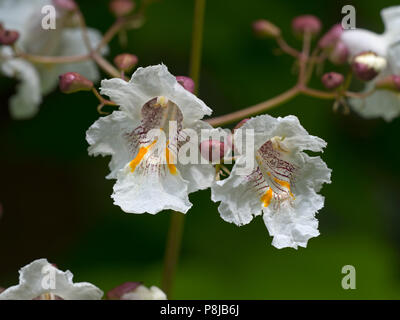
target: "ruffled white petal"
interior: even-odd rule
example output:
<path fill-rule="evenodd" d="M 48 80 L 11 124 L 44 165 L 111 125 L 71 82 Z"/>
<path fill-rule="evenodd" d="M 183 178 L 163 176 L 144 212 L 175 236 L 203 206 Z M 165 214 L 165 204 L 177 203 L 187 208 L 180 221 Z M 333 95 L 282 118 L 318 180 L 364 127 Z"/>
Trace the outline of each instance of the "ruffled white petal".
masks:
<path fill-rule="evenodd" d="M 167 172 L 162 176 L 156 171 L 149 171 L 144 174 L 141 170 L 136 170 L 132 173 L 129 163 L 125 168 L 119 171 L 117 181 L 113 188 L 114 192 L 112 196 L 116 205 L 120 206 L 123 211 L 129 213 L 146 213 L 155 214 L 163 210 L 169 209 L 185 213 L 190 209 L 192 205 L 189 200 L 188 195 L 188 189 L 187 182 L 183 180 L 179 173 L 173 174 Z"/>
<path fill-rule="evenodd" d="M 148 288 L 143 285 L 141 285 L 133 291 L 125 294 L 122 296 L 122 300 L 167 300 L 167 296 L 166 295 L 162 290 L 155 286 Z"/>
<path fill-rule="evenodd" d="M 357 29 L 355 30 L 346 30 L 341 34 L 341 39 L 350 51 L 350 56 L 354 56 L 362 52 L 367 51 L 372 51 L 381 56 L 386 57 L 387 49 L 389 44 L 385 36 L 379 35 L 373 32 L 367 30 L 361 29 Z"/>
<path fill-rule="evenodd" d="M 16 93 L 9 101 L 11 116 L 16 119 L 26 119 L 35 115 L 42 100 L 39 75 L 33 65 L 26 61 L 21 59 L 12 59 L 2 63 L 1 68 L 2 72 L 7 76 L 16 78 L 20 81 L 17 86 Z"/>
<path fill-rule="evenodd" d="M 41 296 L 41 295 L 51 293 L 65 300 L 99 300 L 103 297 L 103 292 L 95 286 L 89 283 L 84 282 L 78 283 L 73 283 L 73 274 L 69 271 L 63 272 L 49 264 L 46 259 L 39 259 L 34 261 L 20 270 L 19 284 L 7 289 L 0 294 L 0 300 L 31 300 Z M 53 272 L 55 276 L 55 288 L 47 288 L 50 286 L 43 286 L 48 281 L 44 278 L 51 275 Z"/>
<path fill-rule="evenodd" d="M 354 110 L 361 115 L 366 118 L 374 118 L 381 117 L 387 121 L 390 121 L 399 116 L 400 112 L 400 96 L 398 93 L 387 90 L 380 89 L 375 91 L 374 93 L 363 99 L 352 98 L 348 100 Z M 372 83 L 366 85 L 365 91 L 370 91 L 373 85 Z"/>
<path fill-rule="evenodd" d="M 224 220 L 228 222 L 233 223 L 239 226 L 247 224 L 256 216 L 260 215 L 262 211 L 262 203 L 252 187 L 251 182 L 248 181 L 245 176 L 236 174 L 238 165 L 236 163 L 229 177 L 221 181 L 216 181 L 211 188 L 211 199 L 215 202 L 221 202 L 218 208 L 219 213 Z M 238 159 L 238 163 L 242 160 Z"/>
<path fill-rule="evenodd" d="M 242 137 L 246 139 L 246 129 L 254 129 L 255 149 L 259 148 L 268 140 L 276 136 L 283 137 L 287 146 L 294 151 L 310 150 L 311 151 L 318 152 L 322 151 L 325 146 L 326 148 L 326 142 L 318 137 L 309 135 L 307 131 L 302 127 L 297 117 L 292 115 L 283 118 L 281 117 L 275 118 L 268 115 L 262 115 L 250 119 L 241 127 L 242 131 Z M 235 139 L 239 136 L 239 132 L 236 130 Z"/>
<path fill-rule="evenodd" d="M 112 114 L 101 118 L 94 123 L 88 130 L 86 134 L 86 139 L 90 146 L 88 147 L 89 155 L 95 156 L 100 155 L 104 156 L 111 155 L 112 157 L 110 163 L 109 162 L 110 174 L 106 177 L 109 179 L 115 179 L 117 176 L 117 172 L 125 167 L 125 165 L 131 161 L 137 153 L 137 149 L 134 144 L 130 144 L 126 137 L 130 132 L 140 124 L 140 120 L 130 118 L 125 112 L 119 111 L 114 111 Z"/>
<path fill-rule="evenodd" d="M 52 3 L 48 0 L 0 0 L 0 21 L 5 28 L 19 31 L 22 36 L 25 34 L 31 15 L 38 11 L 40 15 L 40 10 L 43 6 Z"/>
<path fill-rule="evenodd" d="M 302 159 L 302 164 L 299 176 L 296 179 L 295 197 L 294 204 L 285 203 L 276 211 L 269 207 L 263 209 L 264 213 L 263 218 L 269 232 L 273 239 L 272 245 L 278 248 L 290 247 L 295 248 L 299 246 L 306 247 L 308 240 L 319 235 L 318 226 L 318 221 L 314 216 L 324 205 L 324 198 L 316 193 L 321 190 L 323 183 L 330 183 L 331 169 L 330 171 L 320 157 L 311 157 L 303 153 L 300 155 Z"/>
<path fill-rule="evenodd" d="M 400 29 L 400 6 L 392 6 L 381 10 L 381 16 L 385 26 L 385 31 L 386 33 L 390 32 L 394 32 L 398 33 L 399 27 Z"/>
<path fill-rule="evenodd" d="M 140 112 L 143 105 L 152 99 L 159 96 L 164 96 L 175 103 L 179 108 L 183 116 L 183 123 L 184 127 L 191 127 L 193 123 L 207 115 L 211 114 L 212 110 L 206 106 L 203 102 L 194 95 L 185 89 L 178 83 L 173 75 L 169 73 L 166 65 L 157 65 L 144 68 L 138 68 L 128 83 L 118 78 L 101 81 L 101 93 L 107 95 L 115 102 L 121 106 L 121 109 L 128 113 L 134 118 L 140 117 Z"/>

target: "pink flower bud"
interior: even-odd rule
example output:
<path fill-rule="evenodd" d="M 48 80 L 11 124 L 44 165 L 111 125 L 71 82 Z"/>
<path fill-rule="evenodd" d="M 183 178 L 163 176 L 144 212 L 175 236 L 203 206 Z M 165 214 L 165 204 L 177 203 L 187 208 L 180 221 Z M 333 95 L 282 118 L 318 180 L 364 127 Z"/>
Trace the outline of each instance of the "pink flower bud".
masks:
<path fill-rule="evenodd" d="M 53 0 L 53 4 L 58 8 L 67 11 L 74 11 L 78 8 L 76 2 L 73 0 Z"/>
<path fill-rule="evenodd" d="M 19 32 L 14 30 L 1 29 L 0 32 L 0 44 L 5 45 L 12 45 L 18 40 L 19 36 Z"/>
<path fill-rule="evenodd" d="M 133 291 L 139 287 L 142 283 L 140 282 L 127 282 L 111 290 L 107 293 L 107 298 L 110 300 L 122 300 L 124 295 Z"/>
<path fill-rule="evenodd" d="M 241 127 L 249 120 L 251 119 L 248 118 L 244 118 L 246 119 L 241 120 L 233 129 L 234 132 L 235 130 L 240 128 Z"/>
<path fill-rule="evenodd" d="M 329 89 L 329 90 L 338 88 L 344 81 L 344 79 L 343 75 L 335 72 L 330 72 L 325 74 L 324 74 L 321 79 L 322 82 L 325 87 L 325 88 Z"/>
<path fill-rule="evenodd" d="M 271 38 L 275 38 L 281 35 L 281 31 L 277 26 L 266 20 L 262 19 L 256 21 L 252 23 L 253 30 L 255 34 L 261 37 Z"/>
<path fill-rule="evenodd" d="M 376 82 L 375 87 L 379 89 L 384 89 L 400 92 L 400 76 L 398 75 L 390 75 Z"/>
<path fill-rule="evenodd" d="M 310 15 L 303 15 L 297 17 L 292 20 L 292 28 L 295 34 L 299 35 L 303 35 L 304 33 L 308 32 L 312 35 L 315 35 L 319 33 L 321 29 L 321 22 L 316 16 Z"/>
<path fill-rule="evenodd" d="M 93 82 L 92 82 L 83 76 L 78 73 L 74 72 L 69 72 L 59 76 L 59 87 L 62 92 L 67 94 L 76 92 L 81 91 L 90 91 L 93 87 Z"/>
<path fill-rule="evenodd" d="M 376 77 L 381 71 L 385 69 L 387 64 L 386 59 L 374 53 L 374 52 L 369 51 L 365 52 L 359 54 L 355 56 L 351 64 L 353 72 L 359 79 L 365 81 L 369 81 Z"/>
<path fill-rule="evenodd" d="M 110 11 L 117 17 L 121 17 L 125 16 L 129 14 L 133 11 L 135 7 L 135 3 L 131 0 L 112 0 L 110 3 Z"/>
<path fill-rule="evenodd" d="M 318 43 L 318 46 L 323 49 L 329 48 L 333 48 L 338 41 L 339 41 L 340 37 L 343 32 L 343 28 L 342 28 L 341 24 L 336 24 L 330 28 L 321 38 Z"/>
<path fill-rule="evenodd" d="M 346 63 L 348 60 L 349 55 L 349 51 L 346 45 L 342 41 L 338 41 L 335 45 L 332 51 L 329 56 L 329 60 L 334 64 L 338 65 Z"/>
<path fill-rule="evenodd" d="M 224 157 L 226 149 L 224 143 L 220 141 L 214 140 L 207 140 L 200 143 L 200 151 L 203 158 L 213 163 L 218 162 Z"/>
<path fill-rule="evenodd" d="M 193 80 L 191 78 L 184 76 L 176 76 L 176 79 L 179 84 L 187 90 L 192 93 L 194 93 L 195 88 L 195 84 Z"/>
<path fill-rule="evenodd" d="M 119 70 L 127 72 L 131 70 L 137 65 L 138 61 L 138 60 L 137 56 L 132 54 L 124 53 L 125 54 L 120 54 L 115 57 L 114 59 L 114 63 L 117 67 Z"/>

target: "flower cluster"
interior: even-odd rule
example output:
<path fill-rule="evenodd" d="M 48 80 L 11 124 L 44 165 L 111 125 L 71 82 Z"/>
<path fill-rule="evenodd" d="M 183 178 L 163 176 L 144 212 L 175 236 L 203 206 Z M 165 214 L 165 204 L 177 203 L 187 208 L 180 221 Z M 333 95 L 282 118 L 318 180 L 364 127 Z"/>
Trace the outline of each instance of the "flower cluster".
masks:
<path fill-rule="evenodd" d="M 292 22 L 292 31 L 302 42 L 302 50 L 291 47 L 284 39 L 280 28 L 269 21 L 261 19 L 253 22 L 253 29 L 259 37 L 275 40 L 282 51 L 295 59 L 298 73 L 296 84 L 281 95 L 245 109 L 213 118 L 207 118 L 214 111 L 196 96 L 197 79 L 172 75 L 164 64 L 139 68 L 128 78 L 138 64 L 138 57 L 131 53 L 122 53 L 115 56 L 112 64 L 103 57 L 107 52 L 107 44 L 118 31 L 123 39 L 126 29 L 141 26 L 147 1 L 142 1 L 141 11 L 132 0 L 111 0 L 110 9 L 117 21 L 103 36 L 95 29 L 87 28 L 79 7 L 73 0 L 0 0 L 0 73 L 18 79 L 17 93 L 9 100 L 10 114 L 15 119 L 29 118 L 36 114 L 43 97 L 59 85 L 60 91 L 68 94 L 83 91 L 92 92 L 100 102 L 97 109 L 102 116 L 90 126 L 86 133 L 89 156 L 111 156 L 107 178 L 115 180 L 111 197 L 116 205 L 125 213 L 141 214 L 145 213 L 156 214 L 165 210 L 187 213 L 192 206 L 189 195 L 200 190 L 211 189 L 211 201 L 219 202 L 218 211 L 223 220 L 240 226 L 248 224 L 257 216 L 261 216 L 276 248 L 290 248 L 307 247 L 309 239 L 319 236 L 317 214 L 324 206 L 324 197 L 319 193 L 325 183 L 331 183 L 331 171 L 320 157 L 306 152 L 321 153 L 328 144 L 322 139 L 309 134 L 296 116 L 274 117 L 265 114 L 268 109 L 301 94 L 334 101 L 334 110 L 342 106 L 349 112 L 348 104 L 357 112 L 366 118 L 381 117 L 389 121 L 400 114 L 400 6 L 383 9 L 382 14 L 386 31 L 380 35 L 363 29 L 345 30 L 337 23 L 319 38 L 323 25 L 317 17 L 310 15 L 297 16 Z M 72 273 L 61 271 L 44 259 L 39 259 L 20 269 L 20 283 L 0 292 L 0 299 L 102 299 L 103 291 L 89 283 L 74 283 Z M 108 292 L 107 298 L 114 300 L 166 300 L 166 294 L 157 287 L 148 288 L 139 282 L 127 282 Z M 308 87 L 312 76 L 322 70 L 327 60 L 333 65 L 347 65 L 349 76 L 330 70 L 320 75 L 324 91 Z M 51 31 L 43 27 L 42 9 L 47 6 L 55 8 L 55 22 L 58 27 Z M 352 75 L 366 84 L 363 92 L 350 92 Z M 100 79 L 99 66 L 111 77 L 102 81 L 98 92 L 95 82 Z M 237 123 L 233 130 L 220 127 L 229 123 Z M 103 106 L 113 109 L 111 113 L 104 112 Z"/>

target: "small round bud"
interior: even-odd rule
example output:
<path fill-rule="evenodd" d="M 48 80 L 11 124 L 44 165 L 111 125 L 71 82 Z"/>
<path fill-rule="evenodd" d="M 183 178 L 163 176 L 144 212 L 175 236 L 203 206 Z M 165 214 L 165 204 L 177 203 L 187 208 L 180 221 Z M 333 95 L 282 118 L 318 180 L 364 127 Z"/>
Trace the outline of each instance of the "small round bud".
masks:
<path fill-rule="evenodd" d="M 281 32 L 281 31 L 277 26 L 266 20 L 262 19 L 256 21 L 252 23 L 253 30 L 255 34 L 261 37 L 270 38 L 275 38 L 280 36 Z"/>
<path fill-rule="evenodd" d="M 62 92 L 67 94 L 82 91 L 90 91 L 93 87 L 93 82 L 92 82 L 83 76 L 78 73 L 74 72 L 69 72 L 59 76 L 59 87 L 61 91 Z"/>
<path fill-rule="evenodd" d="M 329 56 L 329 60 L 334 64 L 339 65 L 346 63 L 348 60 L 349 55 L 349 51 L 347 47 L 344 42 L 340 41 L 338 41 L 335 45 L 332 51 Z"/>
<path fill-rule="evenodd" d="M 191 78 L 184 76 L 176 76 L 176 79 L 179 84 L 187 90 L 192 93 L 194 93 L 195 88 L 195 84 L 193 80 Z"/>
<path fill-rule="evenodd" d="M 53 2 L 54 6 L 60 9 L 67 11 L 75 11 L 78 7 L 75 1 L 73 0 L 53 0 Z"/>
<path fill-rule="evenodd" d="M 117 17 L 121 17 L 125 16 L 129 14 L 133 11 L 135 7 L 135 3 L 131 0 L 112 0 L 110 3 L 110 11 Z"/>
<path fill-rule="evenodd" d="M 390 75 L 376 82 L 375 87 L 379 89 L 384 89 L 400 92 L 400 76 L 396 75 Z"/>
<path fill-rule="evenodd" d="M 329 48 L 333 48 L 338 41 L 339 41 L 340 37 L 343 32 L 343 28 L 342 28 L 341 24 L 336 24 L 330 28 L 321 38 L 318 43 L 318 46 L 323 49 Z"/>
<path fill-rule="evenodd" d="M 307 32 L 311 34 L 311 35 L 315 35 L 319 33 L 321 29 L 321 22 L 316 16 L 310 15 L 303 15 L 297 17 L 292 20 L 292 28 L 295 34 L 300 35 L 302 35 Z"/>
<path fill-rule="evenodd" d="M 110 300 L 122 300 L 124 295 L 131 292 L 135 291 L 138 287 L 142 285 L 142 283 L 140 282 L 127 282 L 111 290 L 107 293 L 107 298 Z"/>
<path fill-rule="evenodd" d="M 369 81 L 376 77 L 382 70 L 386 68 L 387 63 L 385 58 L 377 55 L 373 52 L 369 51 L 368 52 L 364 52 L 357 55 L 354 58 L 351 65 L 354 73 L 359 79 L 365 81 Z"/>
<path fill-rule="evenodd" d="M 137 65 L 138 61 L 138 59 L 136 55 L 124 53 L 125 54 L 120 54 L 115 57 L 114 59 L 114 63 L 117 67 L 118 69 L 122 71 L 127 72 L 131 70 Z"/>
<path fill-rule="evenodd" d="M 335 72 L 331 72 L 324 74 L 321 79 L 322 83 L 325 87 L 325 88 L 330 90 L 338 88 L 339 86 L 343 84 L 344 80 L 344 79 L 343 75 Z"/>
<path fill-rule="evenodd" d="M 200 152 L 203 158 L 213 163 L 218 162 L 224 157 L 226 149 L 224 143 L 220 141 L 214 140 L 207 140 L 200 143 Z"/>
<path fill-rule="evenodd" d="M 5 45 L 12 45 L 17 41 L 19 37 L 19 33 L 18 31 L 5 29 L 1 29 L 0 32 L 0 44 Z"/>

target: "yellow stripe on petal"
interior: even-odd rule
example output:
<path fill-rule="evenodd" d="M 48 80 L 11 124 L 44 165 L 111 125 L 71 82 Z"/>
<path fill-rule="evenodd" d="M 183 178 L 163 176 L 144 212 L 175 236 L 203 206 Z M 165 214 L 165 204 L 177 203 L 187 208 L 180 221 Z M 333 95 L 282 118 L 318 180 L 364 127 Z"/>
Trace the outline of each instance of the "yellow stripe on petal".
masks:
<path fill-rule="evenodd" d="M 272 199 L 273 193 L 272 189 L 270 188 L 268 188 L 268 189 L 265 193 L 261 198 L 262 199 L 260 199 L 264 206 L 264 207 L 268 207 L 270 204 Z"/>
<path fill-rule="evenodd" d="M 175 175 L 177 173 L 177 169 L 175 165 L 171 162 L 173 162 L 172 156 L 168 147 L 168 143 L 167 141 L 166 152 L 166 159 L 169 170 L 172 175 Z"/>
<path fill-rule="evenodd" d="M 277 179 L 278 178 L 274 178 L 275 183 L 276 182 L 283 187 L 287 189 L 288 189 L 289 192 L 292 197 L 294 198 L 294 196 L 292 192 L 291 193 L 290 183 L 286 181 Z"/>
<path fill-rule="evenodd" d="M 140 163 L 149 150 L 157 141 L 158 140 L 155 140 L 149 145 L 145 147 L 141 147 L 136 157 L 130 162 L 131 172 L 134 172 L 138 164 L 140 164 Z"/>

